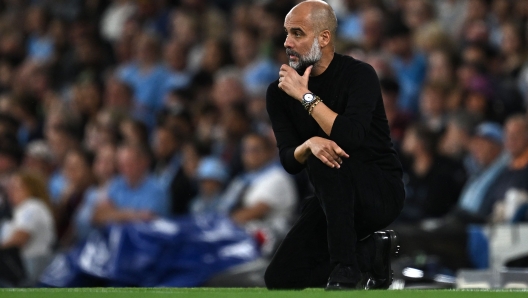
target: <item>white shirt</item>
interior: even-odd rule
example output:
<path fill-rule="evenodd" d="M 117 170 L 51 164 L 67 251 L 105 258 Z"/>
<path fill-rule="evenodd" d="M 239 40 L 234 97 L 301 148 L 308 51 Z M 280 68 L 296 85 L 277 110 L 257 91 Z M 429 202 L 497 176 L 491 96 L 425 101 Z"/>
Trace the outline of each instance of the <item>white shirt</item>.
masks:
<path fill-rule="evenodd" d="M 19 205 L 15 207 L 12 220 L 7 222 L 2 226 L 1 241 L 4 242 L 10 238 L 15 231 L 21 230 L 30 234 L 29 242 L 21 249 L 22 258 L 26 259 L 37 257 L 52 255 L 52 246 L 55 240 L 55 229 L 53 219 L 51 212 L 41 200 L 30 198 Z"/>
<path fill-rule="evenodd" d="M 297 196 L 293 179 L 281 167 L 273 167 L 255 179 L 248 188 L 243 198 L 242 203 L 244 207 L 252 207 L 259 203 L 265 203 L 270 207 L 270 211 L 264 218 L 252 223 L 259 225 L 263 225 L 275 231 L 279 234 L 285 235 L 288 231 L 296 203 Z"/>

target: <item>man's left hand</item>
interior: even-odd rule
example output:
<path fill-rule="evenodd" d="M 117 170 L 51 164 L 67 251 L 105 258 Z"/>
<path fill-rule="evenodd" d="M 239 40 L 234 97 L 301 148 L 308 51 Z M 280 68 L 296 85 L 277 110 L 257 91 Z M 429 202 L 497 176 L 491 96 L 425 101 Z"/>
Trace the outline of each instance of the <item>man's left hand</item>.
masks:
<path fill-rule="evenodd" d="M 278 87 L 296 100 L 301 101 L 304 94 L 311 92 L 308 89 L 308 84 L 309 76 L 313 66 L 309 66 L 304 73 L 302 77 L 291 67 L 287 65 L 283 64 L 280 69 L 279 74 L 279 82 Z"/>

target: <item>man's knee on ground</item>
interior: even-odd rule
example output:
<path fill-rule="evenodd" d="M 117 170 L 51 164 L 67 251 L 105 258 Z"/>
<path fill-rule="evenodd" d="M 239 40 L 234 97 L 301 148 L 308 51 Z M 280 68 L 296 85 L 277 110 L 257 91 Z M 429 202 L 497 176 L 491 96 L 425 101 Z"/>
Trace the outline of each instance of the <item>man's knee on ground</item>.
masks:
<path fill-rule="evenodd" d="M 282 273 L 280 269 L 274 267 L 272 262 L 266 270 L 264 277 L 265 284 L 268 289 L 285 289 L 289 288 L 288 285 L 288 280 L 280 273 Z"/>

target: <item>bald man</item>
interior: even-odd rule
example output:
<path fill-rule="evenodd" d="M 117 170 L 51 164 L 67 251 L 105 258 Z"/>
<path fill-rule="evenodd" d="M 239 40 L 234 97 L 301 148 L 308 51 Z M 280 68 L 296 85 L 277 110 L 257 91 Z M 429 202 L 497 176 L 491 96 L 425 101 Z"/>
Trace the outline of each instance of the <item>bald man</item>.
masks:
<path fill-rule="evenodd" d="M 378 79 L 372 67 L 365 63 L 334 52 L 334 46 L 337 23 L 334 10 L 323 1 L 305 1 L 294 7 L 285 18 L 284 26 L 287 36 L 284 44 L 290 65 L 282 65 L 279 72 L 279 79 L 267 88 L 267 108 L 280 152 L 281 163 L 288 172 L 294 174 L 306 168 L 315 190 L 315 197 L 308 199 L 300 217 L 286 237 L 273 258 L 265 274 L 266 286 L 273 289 L 286 288 L 325 287 L 329 290 L 352 289 L 387 289 L 392 282 L 392 274 L 390 264 L 391 254 L 395 253 L 398 247 L 396 234 L 392 231 L 378 231 L 389 225 L 399 214 L 403 206 L 404 194 L 401 165 L 392 146 Z"/>

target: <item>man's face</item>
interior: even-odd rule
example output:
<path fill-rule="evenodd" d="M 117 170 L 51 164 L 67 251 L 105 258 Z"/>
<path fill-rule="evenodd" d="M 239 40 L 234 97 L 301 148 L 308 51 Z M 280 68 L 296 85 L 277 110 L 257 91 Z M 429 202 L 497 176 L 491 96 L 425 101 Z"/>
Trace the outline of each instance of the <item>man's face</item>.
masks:
<path fill-rule="evenodd" d="M 133 149 L 127 147 L 118 149 L 118 167 L 121 174 L 127 178 L 132 180 L 145 174 L 147 170 L 148 165 L 144 157 Z"/>
<path fill-rule="evenodd" d="M 309 14 L 301 14 L 299 9 L 290 12 L 285 19 L 284 26 L 287 36 L 284 44 L 289 60 L 289 65 L 296 70 L 301 73 L 309 66 L 315 64 L 321 59 L 322 53 L 321 48 L 319 44 L 318 37 L 315 33 L 314 27 L 312 22 L 308 21 Z"/>
<path fill-rule="evenodd" d="M 514 158 L 519 156 L 523 154 L 528 147 L 528 133 L 524 123 L 520 121 L 511 121 L 506 124 L 505 129 L 505 148 Z"/>
<path fill-rule="evenodd" d="M 160 159 L 165 159 L 170 158 L 177 148 L 177 143 L 175 138 L 169 130 L 162 128 L 158 128 L 155 132 L 154 137 L 153 144 L 152 148 L 156 157 Z"/>
<path fill-rule="evenodd" d="M 500 153 L 502 148 L 501 145 L 489 139 L 482 137 L 476 136 L 470 141 L 470 145 L 469 147 L 471 154 L 475 159 L 480 166 L 486 167 L 493 163 Z"/>
<path fill-rule="evenodd" d="M 259 169 L 267 163 L 270 159 L 270 155 L 268 151 L 263 143 L 259 138 L 250 136 L 244 139 L 242 146 L 242 160 L 246 171 L 254 171 Z"/>

